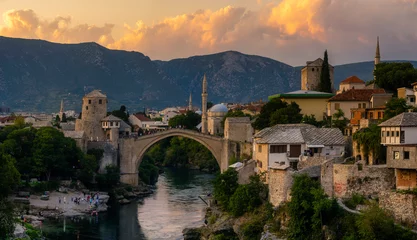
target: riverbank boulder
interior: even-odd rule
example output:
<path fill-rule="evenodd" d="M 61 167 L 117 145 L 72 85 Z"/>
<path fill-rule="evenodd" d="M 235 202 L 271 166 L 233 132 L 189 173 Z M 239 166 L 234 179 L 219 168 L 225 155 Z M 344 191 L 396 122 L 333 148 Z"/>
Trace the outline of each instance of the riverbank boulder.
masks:
<path fill-rule="evenodd" d="M 198 228 L 186 228 L 182 231 L 184 239 L 185 240 L 200 240 L 201 238 L 201 230 Z"/>

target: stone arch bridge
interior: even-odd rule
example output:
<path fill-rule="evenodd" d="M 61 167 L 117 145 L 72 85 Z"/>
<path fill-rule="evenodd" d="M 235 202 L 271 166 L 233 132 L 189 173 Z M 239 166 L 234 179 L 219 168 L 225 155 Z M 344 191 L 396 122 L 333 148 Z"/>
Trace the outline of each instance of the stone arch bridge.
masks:
<path fill-rule="evenodd" d="M 176 129 L 172 129 L 149 135 L 142 136 L 135 138 L 120 139 L 119 148 L 121 182 L 133 185 L 138 185 L 138 168 L 146 151 L 154 144 L 165 138 L 175 136 L 180 136 L 192 139 L 200 143 L 208 149 L 209 149 L 217 161 L 219 165 L 221 172 L 225 171 L 228 167 L 229 157 L 232 152 L 229 141 L 221 137 L 204 134 L 192 130 Z"/>

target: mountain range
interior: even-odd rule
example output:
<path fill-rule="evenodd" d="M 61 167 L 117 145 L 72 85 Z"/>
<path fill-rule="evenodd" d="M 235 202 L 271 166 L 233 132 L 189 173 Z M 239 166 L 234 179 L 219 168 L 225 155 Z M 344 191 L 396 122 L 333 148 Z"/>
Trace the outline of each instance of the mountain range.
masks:
<path fill-rule="evenodd" d="M 201 86 L 203 75 L 206 74 L 208 82 L 208 100 L 214 103 L 225 102 L 239 102 L 243 103 L 262 99 L 266 100 L 269 95 L 298 90 L 300 87 L 301 67 L 296 67 L 265 57 L 244 54 L 234 51 L 165 61 L 153 60 L 141 53 L 108 49 L 95 43 L 60 44 L 39 40 L 0 37 L 0 105 L 10 107 L 12 111 L 58 112 L 62 98 L 66 109 L 80 110 L 82 95 L 94 89 L 101 89 L 109 98 L 109 110 L 117 109 L 124 104 L 130 112 L 141 111 L 144 107 L 159 108 L 182 105 L 187 107 L 189 94 L 192 94 L 194 105 L 201 105 Z M 334 66 L 335 87 L 345 78 L 355 75 L 366 81 L 372 79 L 373 61 Z M 412 61 L 413 65 L 417 67 L 417 61 Z"/>

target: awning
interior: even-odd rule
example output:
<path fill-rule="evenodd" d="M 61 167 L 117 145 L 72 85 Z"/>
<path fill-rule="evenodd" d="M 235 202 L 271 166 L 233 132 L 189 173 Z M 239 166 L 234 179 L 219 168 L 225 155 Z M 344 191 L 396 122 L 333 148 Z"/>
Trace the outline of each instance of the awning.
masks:
<path fill-rule="evenodd" d="M 324 145 L 307 145 L 307 148 L 324 148 Z"/>

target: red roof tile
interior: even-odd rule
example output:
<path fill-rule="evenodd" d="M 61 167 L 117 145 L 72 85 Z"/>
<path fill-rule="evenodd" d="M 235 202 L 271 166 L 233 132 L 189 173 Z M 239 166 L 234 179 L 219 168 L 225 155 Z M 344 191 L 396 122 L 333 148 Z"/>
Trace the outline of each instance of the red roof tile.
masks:
<path fill-rule="evenodd" d="M 357 77 L 358 76 L 351 76 L 347 78 L 340 83 L 342 84 L 346 84 L 357 83 L 361 83 L 365 84 L 365 82 Z"/>
<path fill-rule="evenodd" d="M 329 101 L 369 101 L 371 98 L 373 94 L 378 94 L 385 93 L 385 89 L 351 89 L 347 91 L 346 91 L 335 96 L 329 99 Z"/>
<path fill-rule="evenodd" d="M 138 113 L 134 114 L 135 117 L 141 121 L 152 121 L 151 119 L 147 117 L 142 113 Z"/>

